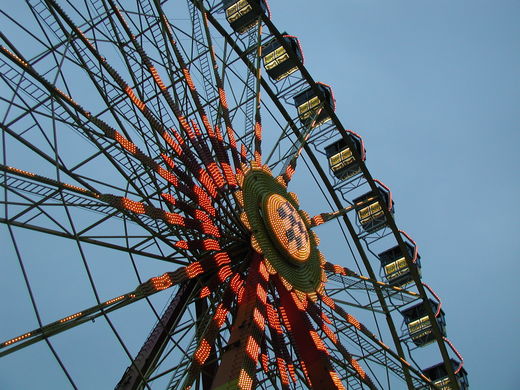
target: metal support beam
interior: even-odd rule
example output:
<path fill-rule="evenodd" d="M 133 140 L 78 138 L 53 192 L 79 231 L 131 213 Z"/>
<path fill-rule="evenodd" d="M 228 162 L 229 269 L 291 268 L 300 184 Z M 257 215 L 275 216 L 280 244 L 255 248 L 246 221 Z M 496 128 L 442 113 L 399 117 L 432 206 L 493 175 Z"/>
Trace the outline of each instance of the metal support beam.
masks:
<path fill-rule="evenodd" d="M 190 297 L 195 289 L 197 285 L 195 280 L 190 280 L 182 285 L 176 295 L 170 303 L 167 309 L 151 333 L 132 363 L 126 370 L 122 378 L 115 388 L 117 390 L 135 390 L 144 388 L 147 379 L 153 370 L 157 361 L 166 347 L 170 335 L 172 331 L 178 323 L 184 312 Z"/>

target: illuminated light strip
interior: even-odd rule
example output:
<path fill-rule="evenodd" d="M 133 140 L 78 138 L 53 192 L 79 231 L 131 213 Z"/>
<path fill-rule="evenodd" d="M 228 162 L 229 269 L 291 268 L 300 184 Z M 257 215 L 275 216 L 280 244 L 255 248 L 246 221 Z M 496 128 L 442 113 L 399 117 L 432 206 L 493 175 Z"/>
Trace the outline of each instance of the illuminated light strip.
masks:
<path fill-rule="evenodd" d="M 209 356 L 211 351 L 211 346 L 207 340 L 206 339 L 202 339 L 194 355 L 195 360 L 199 365 L 203 365 Z"/>
<path fill-rule="evenodd" d="M 238 383 L 238 389 L 243 390 L 248 390 L 252 389 L 253 381 L 252 377 L 243 369 L 242 369 L 239 376 Z"/>
<path fill-rule="evenodd" d="M 84 314 L 81 312 L 74 314 L 64 318 L 58 321 L 61 323 L 67 322 L 75 318 L 82 316 Z"/>
<path fill-rule="evenodd" d="M 235 323 L 244 325 L 238 326 L 234 326 L 231 331 L 229 343 L 240 342 L 242 348 L 231 349 L 224 352 L 221 358 L 221 364 L 214 378 L 214 387 L 234 385 L 235 387 L 238 380 L 238 388 L 241 388 L 240 382 L 247 388 L 250 386 L 247 378 L 254 378 L 257 364 L 260 357 L 260 347 L 264 333 L 265 315 L 266 308 L 261 295 L 265 295 L 266 287 L 267 282 L 260 276 L 260 267 L 262 259 L 260 255 L 252 256 L 248 274 L 245 283 L 244 293 L 239 296 L 237 305 L 238 309 L 235 319 Z M 227 367 L 230 369 L 224 371 L 222 367 Z M 250 320 L 256 317 L 256 320 Z"/>
<path fill-rule="evenodd" d="M 225 265 L 221 268 L 220 268 L 217 274 L 218 277 L 221 282 L 223 282 L 228 279 L 232 274 L 233 276 L 233 272 L 229 266 L 230 265 Z"/>
<path fill-rule="evenodd" d="M 205 111 L 201 102 L 194 83 L 188 68 L 178 48 L 173 36 L 170 24 L 165 15 L 161 11 L 161 21 L 165 27 L 176 58 L 180 66 L 189 88 L 196 107 L 202 120 L 207 133 L 213 143 L 213 137 L 214 133 L 212 129 Z M 228 173 L 227 177 L 228 183 L 235 186 L 233 176 Z M 229 115 L 224 115 L 229 123 Z M 219 86 L 219 94 L 221 97 L 220 90 L 224 90 Z M 218 73 L 215 68 L 215 74 L 219 74 Z M 220 79 L 220 85 L 223 85 Z M 225 94 L 223 100 L 225 103 Z M 212 52 L 212 56 L 214 56 L 214 52 Z M 227 109 L 227 104 L 224 105 Z M 226 160 L 220 162 L 227 162 Z M 217 151 L 219 148 L 217 145 Z M 236 149 L 235 151 L 232 153 L 236 153 Z"/>
<path fill-rule="evenodd" d="M 7 346 L 18 342 L 31 336 L 33 332 L 29 332 L 22 335 L 7 341 L 2 344 L 3 346 Z"/>
<path fill-rule="evenodd" d="M 213 207 L 210 195 L 203 190 L 203 189 L 194 183 L 190 176 L 183 172 L 175 165 L 174 161 L 167 156 L 163 154 L 160 155 L 166 163 L 173 171 L 173 172 L 183 181 L 179 182 L 178 188 L 206 211 L 209 215 L 216 216 L 216 209 Z M 188 185 L 187 184 L 191 185 L 191 189 Z M 164 196 L 171 196 L 169 195 L 161 195 Z"/>
<path fill-rule="evenodd" d="M 186 266 L 186 271 L 187 277 L 191 279 L 195 277 L 200 275 L 200 274 L 204 273 L 204 270 L 200 262 L 196 262 Z"/>
<path fill-rule="evenodd" d="M 206 286 L 202 288 L 199 293 L 199 298 L 203 299 L 204 298 L 205 298 L 211 294 L 211 291 L 208 286 Z"/>
<path fill-rule="evenodd" d="M 211 220 L 210 215 L 204 211 L 197 209 L 193 207 L 189 204 L 181 200 L 176 199 L 176 198 L 169 194 L 161 194 L 161 197 L 173 206 L 184 212 L 194 218 L 206 222 L 210 222 Z"/>
<path fill-rule="evenodd" d="M 150 281 L 153 287 L 156 291 L 160 291 L 168 288 L 172 286 L 173 286 L 173 282 L 168 273 L 166 273 L 162 275 L 157 277 L 151 278 Z"/>
<path fill-rule="evenodd" d="M 272 305 L 268 302 L 266 306 L 267 310 L 268 322 L 271 335 L 274 345 L 274 349 L 277 359 L 277 365 L 282 377 L 287 375 L 286 370 L 287 369 L 292 380 L 296 383 L 296 376 L 290 355 L 282 338 L 283 333 L 278 315 Z M 281 356 L 279 353 L 281 350 Z"/>
<path fill-rule="evenodd" d="M 280 316 L 281 321 L 287 330 L 289 334 L 290 335 L 294 334 L 293 333 L 292 327 L 284 307 L 280 306 L 278 309 Z M 298 361 L 306 379 L 307 383 L 307 384 L 311 385 L 311 382 L 307 368 L 305 364 L 302 360 L 298 360 Z M 295 382 L 297 381 L 293 379 L 294 383 Z"/>
<path fill-rule="evenodd" d="M 221 250 L 220 244 L 216 240 L 212 239 L 198 239 L 200 240 L 180 241 L 177 242 L 173 245 L 188 250 L 212 250 L 216 251 Z"/>
<path fill-rule="evenodd" d="M 106 305 L 110 305 L 114 303 L 124 299 L 124 298 L 128 296 L 126 295 L 121 295 L 121 296 L 111 299 L 103 303 Z"/>
<path fill-rule="evenodd" d="M 249 357 L 253 360 L 257 360 L 259 354 L 260 346 L 253 336 L 248 336 L 248 338 L 246 344 L 246 352 Z"/>
<path fill-rule="evenodd" d="M 201 157 L 203 163 L 207 168 L 213 180 L 218 188 L 223 188 L 226 182 L 218 166 L 212 157 L 211 152 L 208 147 L 206 143 L 201 136 L 201 132 L 196 122 L 192 120 L 191 123 L 191 127 L 194 129 L 196 136 L 189 133 L 190 140 L 194 146 L 198 151 L 199 156 Z M 211 141 L 213 132 L 208 122 L 207 124 L 206 131 Z"/>
<path fill-rule="evenodd" d="M 36 174 L 31 172 L 19 169 L 14 167 L 2 165 L 0 163 L 0 171 L 3 171 L 27 178 L 35 180 L 58 187 L 64 188 L 90 196 L 90 197 L 99 198 L 100 195 L 94 192 L 81 187 L 65 183 Z"/>
<path fill-rule="evenodd" d="M 230 286 L 233 292 L 238 296 L 239 292 L 243 290 L 244 281 L 243 280 L 239 275 L 238 273 L 235 273 L 232 278 L 230 284 Z"/>
<path fill-rule="evenodd" d="M 210 196 L 215 199 L 217 195 L 216 189 L 212 182 L 212 180 L 208 173 L 199 165 L 195 157 L 189 147 L 179 133 L 173 129 L 170 130 L 174 136 L 183 153 L 179 157 L 184 164 L 190 172 L 196 173 L 195 177 L 205 188 Z M 192 131 L 186 123 L 186 127 L 184 130 L 188 133 L 192 133 Z M 212 185 L 208 187 L 204 183 L 211 183 Z"/>
<path fill-rule="evenodd" d="M 216 157 L 220 164 L 220 166 L 215 163 L 215 167 L 208 167 L 219 187 L 223 188 L 224 184 L 228 184 L 232 186 L 236 186 L 235 176 L 231 170 L 228 157 L 224 147 L 222 144 L 223 140 L 222 135 L 218 126 L 216 126 L 214 132 L 211 126 L 206 115 L 203 115 L 202 118 L 208 137 L 216 153 Z M 207 149 L 207 145 L 201 139 L 202 147 L 205 148 L 207 153 L 211 156 L 211 152 Z M 196 131 L 198 130 L 196 123 L 192 123 Z M 221 170 L 225 174 L 222 178 Z M 204 165 L 208 166 L 207 161 Z"/>

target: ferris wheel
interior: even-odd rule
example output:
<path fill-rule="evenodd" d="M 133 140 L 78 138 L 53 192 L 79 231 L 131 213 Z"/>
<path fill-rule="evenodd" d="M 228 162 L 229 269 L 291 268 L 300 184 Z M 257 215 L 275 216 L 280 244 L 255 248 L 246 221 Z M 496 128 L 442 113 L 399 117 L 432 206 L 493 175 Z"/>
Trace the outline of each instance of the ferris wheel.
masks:
<path fill-rule="evenodd" d="M 26 0 L 23 8 L 1 10 L 0 57 L 2 160 L 0 164 L 2 240 L 5 256 L 1 266 L 3 324 L 0 328 L 0 361 L 4 369 L 0 385 L 12 389 L 31 382 L 60 388 L 175 389 L 468 389 L 469 385 L 462 357 L 447 338 L 446 321 L 440 298 L 421 277 L 421 259 L 416 242 L 395 224 L 392 191 L 381 181 L 373 178 L 366 165 L 367 150 L 360 131 L 346 130 L 336 115 L 333 86 L 313 79 L 304 66 L 303 42 L 273 24 L 266 0 L 137 0 L 133 2 L 113 0 Z M 327 241 L 342 249 L 327 252 Z"/>

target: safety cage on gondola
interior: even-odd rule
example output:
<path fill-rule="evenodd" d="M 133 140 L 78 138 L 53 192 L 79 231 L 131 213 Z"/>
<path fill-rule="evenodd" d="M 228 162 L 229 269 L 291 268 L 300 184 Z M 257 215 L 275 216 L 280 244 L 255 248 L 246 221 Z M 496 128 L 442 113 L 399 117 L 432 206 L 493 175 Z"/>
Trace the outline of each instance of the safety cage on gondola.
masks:
<path fill-rule="evenodd" d="M 268 43 L 262 50 L 263 63 L 267 73 L 271 78 L 277 81 L 281 80 L 293 73 L 298 69 L 296 61 L 292 59 L 279 40 L 275 38 Z M 298 40 L 296 37 L 284 34 L 282 38 L 285 44 L 291 48 L 301 63 L 303 63 L 303 53 Z"/>
<path fill-rule="evenodd" d="M 347 141 L 343 138 L 341 138 L 332 144 L 325 147 L 325 153 L 329 163 L 329 167 L 336 178 L 341 180 L 345 180 L 355 175 L 360 172 L 360 167 L 358 162 L 354 158 L 353 152 L 347 144 Z M 355 150 L 364 162 L 366 153 L 363 140 L 359 135 L 349 130 L 346 130 L 346 136 L 351 140 Z"/>
<path fill-rule="evenodd" d="M 410 337 L 414 344 L 421 347 L 426 345 L 435 340 L 430 320 L 427 311 L 426 304 L 430 305 L 435 317 L 442 335 L 446 337 L 446 324 L 444 312 L 440 307 L 440 303 L 436 303 L 431 299 L 427 300 L 401 311 Z"/>
<path fill-rule="evenodd" d="M 316 88 L 318 92 L 317 94 L 312 87 L 305 90 L 294 96 L 294 102 L 297 109 L 299 119 L 304 125 L 304 126 L 313 128 L 326 122 L 332 119 L 324 108 L 326 104 L 333 112 L 335 109 L 335 101 L 332 88 L 324 83 L 316 82 Z"/>
<path fill-rule="evenodd" d="M 440 363 L 433 366 L 423 370 L 423 374 L 428 377 L 439 390 L 451 390 L 454 388 L 452 385 L 444 363 Z M 460 390 L 465 390 L 469 389 L 469 384 L 466 370 L 461 366 L 459 362 L 453 359 L 449 359 L 451 364 Z"/>
<path fill-rule="evenodd" d="M 227 20 L 234 31 L 240 34 L 244 33 L 253 27 L 258 23 L 260 15 L 259 10 L 263 13 L 269 15 L 269 8 L 266 0 L 223 0 L 223 4 Z M 256 7 L 252 5 L 253 3 Z"/>
<path fill-rule="evenodd" d="M 385 278 L 390 285 L 395 286 L 403 287 L 414 281 L 412 275 L 405 258 L 405 255 L 398 245 L 378 254 L 378 257 L 381 262 L 381 264 Z M 404 241 L 408 258 L 411 259 L 413 265 L 416 269 L 420 277 L 421 271 L 420 256 L 417 252 L 416 247 L 407 241 Z"/>
<path fill-rule="evenodd" d="M 390 189 L 378 180 L 374 180 L 383 203 L 381 206 L 379 199 L 373 191 L 368 192 L 353 200 L 359 222 L 362 228 L 368 233 L 372 233 L 384 227 L 387 223 L 384 213 L 383 207 L 386 207 L 390 213 L 394 214 L 394 203 Z"/>

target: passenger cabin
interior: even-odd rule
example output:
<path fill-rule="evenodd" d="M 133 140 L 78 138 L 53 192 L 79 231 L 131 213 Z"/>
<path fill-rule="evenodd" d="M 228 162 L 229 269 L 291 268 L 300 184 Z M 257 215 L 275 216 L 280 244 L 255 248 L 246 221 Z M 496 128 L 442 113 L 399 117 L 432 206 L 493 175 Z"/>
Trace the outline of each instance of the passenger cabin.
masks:
<path fill-rule="evenodd" d="M 297 66 L 296 61 L 291 58 L 283 46 L 281 42 L 274 38 L 262 51 L 263 63 L 267 73 L 271 78 L 277 81 L 282 79 L 288 76 L 297 70 Z M 282 38 L 287 45 L 290 46 L 298 58 L 299 61 L 303 63 L 303 54 L 298 40 L 295 36 L 283 35 Z"/>
<path fill-rule="evenodd" d="M 385 277 L 389 284 L 393 286 L 404 287 L 413 281 L 411 273 L 406 261 L 405 256 L 398 245 L 378 254 L 378 257 L 381 262 Z M 405 241 L 406 251 L 409 258 L 413 260 L 416 247 Z M 420 257 L 418 253 L 414 263 L 419 275 L 421 274 Z"/>
<path fill-rule="evenodd" d="M 341 180 L 345 180 L 355 175 L 361 171 L 358 163 L 354 159 L 352 151 L 347 145 L 347 141 L 343 138 L 342 138 L 332 144 L 325 147 L 325 152 L 329 162 L 329 166 L 335 177 Z M 352 141 L 355 150 L 360 156 L 363 161 L 365 160 L 365 152 L 363 140 L 360 136 L 353 132 L 347 130 L 347 137 Z"/>
<path fill-rule="evenodd" d="M 394 212 L 394 204 L 390 190 L 376 179 L 376 183 L 379 193 L 383 200 L 384 205 L 381 205 L 376 195 L 371 191 L 353 200 L 358 219 L 361 226 L 366 232 L 371 233 L 383 228 L 387 223 L 382 206 L 383 207 L 387 207 L 388 211 L 393 214 Z"/>
<path fill-rule="evenodd" d="M 254 9 L 251 4 L 255 4 L 259 6 L 263 14 L 269 13 L 268 5 L 265 0 L 223 0 L 223 4 L 227 20 L 234 31 L 240 34 L 244 33 L 256 25 L 257 25 L 259 18 L 261 14 Z"/>
<path fill-rule="evenodd" d="M 330 117 L 323 108 L 326 104 L 330 109 L 335 110 L 335 103 L 333 93 L 331 87 L 325 84 L 317 82 L 316 85 L 319 92 L 317 95 L 312 88 L 309 88 L 294 97 L 294 101 L 297 108 L 299 120 L 306 126 L 313 128 L 330 120 Z"/>
<path fill-rule="evenodd" d="M 439 390 L 453 390 L 455 387 L 451 385 L 451 382 L 444 363 L 440 363 L 433 366 L 424 370 L 423 369 L 423 374 L 428 377 Z M 457 381 L 459 386 L 460 390 L 465 390 L 469 389 L 469 384 L 466 371 L 462 366 L 459 371 L 455 375 Z M 454 359 L 450 359 L 454 372 L 458 369 L 460 363 Z"/>
<path fill-rule="evenodd" d="M 439 304 L 430 299 L 425 302 L 422 302 L 411 307 L 401 311 L 410 336 L 415 345 L 420 346 L 424 346 L 430 343 L 435 339 L 425 305 L 429 304 L 434 314 L 437 314 L 436 319 L 442 334 L 444 337 L 446 334 L 446 325 L 444 311 L 438 309 Z"/>

